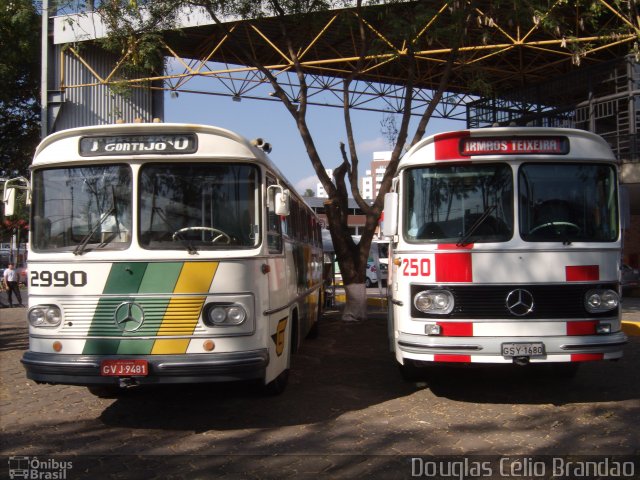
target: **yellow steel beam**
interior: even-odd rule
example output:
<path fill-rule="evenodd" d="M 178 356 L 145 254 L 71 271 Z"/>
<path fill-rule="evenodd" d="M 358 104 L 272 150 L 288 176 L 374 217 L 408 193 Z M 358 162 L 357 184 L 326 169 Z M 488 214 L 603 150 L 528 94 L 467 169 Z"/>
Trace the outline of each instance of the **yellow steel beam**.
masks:
<path fill-rule="evenodd" d="M 603 0 L 597 0 L 602 4 L 608 9 L 624 23 L 634 30 L 640 39 L 640 16 L 636 18 L 636 26 L 628 19 L 623 15 L 621 15 L 619 11 L 613 8 L 607 1 Z"/>
<path fill-rule="evenodd" d="M 366 63 L 361 75 L 370 75 L 377 70 L 382 74 L 381 78 L 392 79 L 384 74 L 383 67 L 406 55 L 408 45 L 396 46 L 382 32 L 351 9 L 331 16 L 309 43 L 298 50 L 301 67 L 306 70 L 341 76 L 353 72 L 344 66 L 360 61 Z M 557 55 L 563 59 L 577 55 L 587 56 L 600 51 L 637 40 L 640 29 L 605 0 L 597 0 L 633 31 L 626 34 L 602 36 L 595 35 L 572 38 L 546 39 L 534 39 L 534 34 L 540 30 L 540 22 L 564 0 L 556 0 L 538 21 L 521 37 L 521 25 L 515 25 L 515 34 L 511 34 L 506 28 L 496 23 L 489 25 L 505 38 L 508 42 L 495 42 L 485 45 L 467 45 L 459 48 L 456 70 L 465 65 L 480 65 L 517 47 L 550 55 Z M 340 15 L 354 15 L 378 38 L 388 47 L 389 51 L 373 55 L 360 56 L 356 54 L 354 45 L 354 55 L 346 55 L 334 50 L 333 58 L 308 58 L 308 54 L 328 33 Z M 255 67 L 228 68 L 203 71 L 204 66 L 228 43 L 229 35 L 225 34 L 206 55 L 199 59 L 197 67 L 190 66 L 170 45 L 165 43 L 165 48 L 184 68 L 184 72 L 136 79 L 114 80 L 116 73 L 131 53 L 127 51 L 106 78 L 102 78 L 74 48 L 68 47 L 70 51 L 95 78 L 97 82 L 78 85 L 65 85 L 64 68 L 61 68 L 60 78 L 63 88 L 73 88 L 110 83 L 115 81 L 133 84 L 158 80 L 178 79 L 180 83 L 195 76 L 207 77 L 257 72 Z M 285 62 L 266 65 L 267 69 L 284 73 L 292 68 L 293 62 L 269 36 L 254 24 L 249 23 L 249 28 Z M 444 47 L 423 49 L 415 53 L 417 59 L 423 62 L 441 64 L 453 48 Z M 433 16 L 428 19 L 420 31 L 411 41 L 414 45 L 425 36 L 446 10 L 449 3 L 445 2 Z M 531 65 L 510 69 L 501 69 L 487 65 L 484 70 L 503 73 L 508 78 L 512 73 L 534 72 L 541 69 L 541 65 Z M 599 42 L 607 42 L 602 45 L 586 49 L 578 54 L 567 50 L 568 45 L 588 45 Z M 491 18 L 479 8 L 474 10 L 480 19 Z M 333 50 L 332 45 L 323 45 L 325 51 Z M 250 36 L 250 48 L 254 49 L 253 40 Z M 63 52 L 60 63 L 65 64 Z M 235 31 L 237 23 L 229 28 Z M 546 61 L 546 65 L 558 63 Z"/>
<path fill-rule="evenodd" d="M 448 7 L 448 3 L 446 1 L 438 11 L 426 24 L 420 32 L 416 35 L 412 41 L 412 44 L 416 44 L 419 39 L 428 31 L 435 22 Z"/>
<path fill-rule="evenodd" d="M 406 50 L 402 49 L 399 49 L 388 40 L 385 35 L 380 32 L 372 25 L 354 11 L 353 14 L 356 17 L 376 36 L 392 50 L 397 54 L 402 55 L 406 53 Z"/>
<path fill-rule="evenodd" d="M 106 83 L 104 79 L 99 75 L 95 71 L 86 61 L 85 59 L 81 57 L 77 51 L 73 47 L 69 46 L 68 50 L 72 52 L 77 59 L 81 62 L 94 77 L 99 80 L 99 83 L 102 84 Z"/>
<path fill-rule="evenodd" d="M 319 40 L 328 30 L 329 28 L 335 21 L 338 17 L 338 14 L 332 16 L 330 20 L 327 23 L 316 36 L 303 51 L 299 54 L 298 58 L 301 60 L 307 53 Z"/>
<path fill-rule="evenodd" d="M 270 46 L 286 61 L 288 62 L 288 65 L 293 65 L 293 60 L 291 59 L 283 52 L 259 29 L 254 25 L 250 23 L 250 27 Z"/>

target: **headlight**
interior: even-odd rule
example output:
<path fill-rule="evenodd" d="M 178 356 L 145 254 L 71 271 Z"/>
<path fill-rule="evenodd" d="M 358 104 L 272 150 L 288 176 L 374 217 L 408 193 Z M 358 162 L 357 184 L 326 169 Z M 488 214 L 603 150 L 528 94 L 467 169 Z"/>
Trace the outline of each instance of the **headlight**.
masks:
<path fill-rule="evenodd" d="M 205 324 L 210 327 L 225 326 L 233 326 L 242 324 L 248 316 L 245 310 L 242 306 L 235 304 L 221 304 L 211 303 L 207 305 L 203 318 Z"/>
<path fill-rule="evenodd" d="M 435 314 L 448 314 L 453 310 L 454 304 L 454 298 L 450 291 L 446 290 L 426 290 L 418 293 L 414 298 L 414 306 L 420 311 L 424 313 Z"/>
<path fill-rule="evenodd" d="M 585 296 L 585 307 L 588 312 L 593 313 L 598 313 L 612 310 L 618 307 L 619 303 L 619 298 L 617 293 L 612 290 L 589 290 Z"/>
<path fill-rule="evenodd" d="M 29 310 L 28 315 L 28 319 L 30 324 L 35 327 L 55 327 L 61 324 L 62 317 L 61 310 L 56 305 L 40 305 Z"/>

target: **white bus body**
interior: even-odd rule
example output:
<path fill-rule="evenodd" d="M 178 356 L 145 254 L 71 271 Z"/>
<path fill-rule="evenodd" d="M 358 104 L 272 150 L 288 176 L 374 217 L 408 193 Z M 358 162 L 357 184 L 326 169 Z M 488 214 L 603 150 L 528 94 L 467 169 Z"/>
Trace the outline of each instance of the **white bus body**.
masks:
<path fill-rule="evenodd" d="M 258 144 L 223 129 L 206 126 L 175 124 L 131 124 L 71 129 L 48 136 L 37 149 L 32 168 L 32 195 L 29 264 L 29 348 L 22 360 L 29 378 L 39 382 L 111 387 L 144 384 L 182 383 L 258 379 L 277 394 L 285 386 L 291 356 L 307 333 L 315 333 L 322 303 L 322 247 L 318 220 L 292 189 Z"/>
<path fill-rule="evenodd" d="M 573 362 L 619 359 L 627 339 L 622 330 L 619 304 L 620 236 L 616 159 L 605 141 L 593 134 L 579 130 L 542 128 L 491 128 L 434 135 L 418 143 L 402 158 L 392 191 L 385 197 L 384 232 L 391 240 L 389 331 L 391 347 L 398 362 L 408 370 L 424 362 L 495 363 Z"/>

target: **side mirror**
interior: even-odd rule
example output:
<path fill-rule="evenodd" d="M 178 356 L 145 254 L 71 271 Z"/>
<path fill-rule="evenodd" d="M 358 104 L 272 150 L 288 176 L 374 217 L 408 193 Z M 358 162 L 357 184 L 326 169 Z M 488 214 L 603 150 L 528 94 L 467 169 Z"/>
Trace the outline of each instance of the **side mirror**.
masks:
<path fill-rule="evenodd" d="M 12 187 L 6 188 L 5 186 L 3 198 L 4 208 L 4 216 L 10 216 L 14 215 L 15 209 L 16 189 Z"/>
<path fill-rule="evenodd" d="M 289 190 L 282 190 L 282 192 L 277 192 L 275 195 L 275 211 L 276 215 L 283 216 L 288 216 L 290 213 L 290 194 Z"/>
<path fill-rule="evenodd" d="M 390 192 L 385 194 L 384 203 L 384 221 L 382 230 L 384 236 L 391 237 L 397 234 L 398 226 L 398 194 L 395 192 Z"/>

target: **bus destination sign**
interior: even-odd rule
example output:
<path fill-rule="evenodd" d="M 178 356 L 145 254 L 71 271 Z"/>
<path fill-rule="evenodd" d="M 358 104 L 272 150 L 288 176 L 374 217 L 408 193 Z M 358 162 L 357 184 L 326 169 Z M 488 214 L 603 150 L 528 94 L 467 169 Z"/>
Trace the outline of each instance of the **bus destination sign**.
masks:
<path fill-rule="evenodd" d="M 101 156 L 136 155 L 155 154 L 191 154 L 197 152 L 197 138 L 195 134 L 183 133 L 184 134 L 141 135 L 95 136 L 81 137 L 79 145 L 79 154 L 84 157 Z"/>
<path fill-rule="evenodd" d="M 556 136 L 547 136 L 543 137 L 466 137 L 461 139 L 460 148 L 460 153 L 465 156 L 486 155 L 520 155 L 533 154 L 564 155 L 569 153 L 569 142 L 566 137 Z"/>

